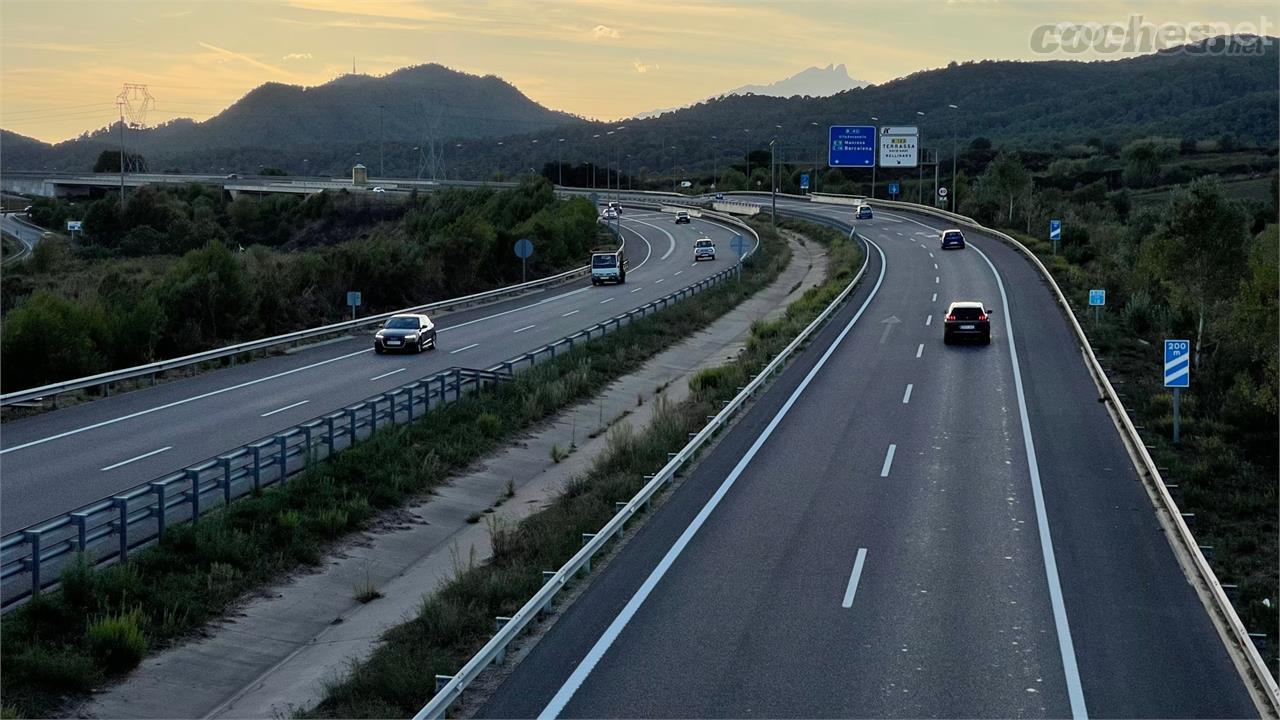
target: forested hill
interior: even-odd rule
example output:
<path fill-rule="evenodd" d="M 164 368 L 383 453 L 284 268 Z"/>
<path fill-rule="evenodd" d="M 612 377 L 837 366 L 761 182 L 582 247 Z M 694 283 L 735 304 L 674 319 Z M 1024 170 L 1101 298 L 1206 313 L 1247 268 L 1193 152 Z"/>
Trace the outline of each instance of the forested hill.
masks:
<path fill-rule="evenodd" d="M 1242 143 L 1273 146 L 1280 131 L 1277 120 L 1280 45 L 1274 37 L 1248 47 L 1224 46 L 1222 39 L 1142 57 L 1111 61 L 982 61 L 956 64 L 825 97 L 727 96 L 650 119 L 607 123 L 584 122 L 538 106 L 500 79 L 468 76 L 436 66 L 409 68 L 380 79 L 350 76 L 313 90 L 267 84 L 208 122 L 150 131 L 131 148 L 147 157 L 152 169 L 176 167 L 188 172 L 252 171 L 261 163 L 296 172 L 346 174 L 357 152 L 366 164 L 379 153 L 379 123 L 384 122 L 386 175 L 414 176 L 420 167 L 413 147 L 423 145 L 424 127 L 438 108 L 448 177 L 472 179 L 527 172 L 548 162 L 603 161 L 627 155 L 630 172 L 667 174 L 711 167 L 718 158 L 741 155 L 779 136 L 787 158 L 813 159 L 824 148 L 827 125 L 868 123 L 920 125 L 925 145 L 947 149 L 953 129 L 962 142 L 977 136 L 990 137 L 997 147 L 1046 147 L 1097 138 L 1121 142 L 1150 135 L 1207 140 L 1229 134 Z M 8 167 L 89 170 L 100 146 L 95 138 L 54 147 L 0 136 Z M 505 143 L 465 141 L 479 135 L 506 135 Z"/>
<path fill-rule="evenodd" d="M 283 151 L 300 159 L 313 149 L 322 155 L 332 148 L 349 148 L 356 144 L 375 151 L 381 138 L 423 146 L 453 138 L 498 137 L 580 122 L 571 115 L 542 107 L 500 77 L 470 75 L 435 64 L 406 67 L 384 76 L 345 75 L 314 88 L 272 83 L 261 85 L 212 118 L 202 122 L 179 119 L 151 129 L 126 133 L 130 150 L 142 154 L 156 170 L 194 156 L 209 158 L 208 163 L 237 164 L 244 150 L 255 149 L 269 154 Z M 89 171 L 98 152 L 119 142 L 114 126 L 54 146 L 7 132 L 0 136 L 7 168 Z M 361 158 L 370 163 L 369 153 Z"/>

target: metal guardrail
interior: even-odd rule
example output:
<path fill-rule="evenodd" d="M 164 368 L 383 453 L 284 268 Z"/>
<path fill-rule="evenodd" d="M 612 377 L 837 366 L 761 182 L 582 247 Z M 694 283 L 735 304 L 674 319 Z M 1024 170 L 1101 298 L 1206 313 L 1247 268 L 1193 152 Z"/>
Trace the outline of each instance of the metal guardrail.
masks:
<path fill-rule="evenodd" d="M 1106 404 L 1141 474 L 1146 475 L 1158 501 L 1157 509 L 1163 511 L 1174 530 L 1174 537 L 1188 557 L 1211 601 L 1239 651 L 1243 654 L 1254 684 L 1269 704 L 1265 709 L 1273 717 L 1280 717 L 1280 689 L 1195 538 L 1122 401 L 1098 360 L 1083 328 L 1054 277 L 1033 251 L 1016 239 L 1002 232 L 982 226 L 971 218 L 929 206 L 897 201 L 875 200 L 877 206 L 916 212 L 936 217 L 992 235 L 1024 254 L 1047 281 L 1070 324 L 1086 358 L 1086 365 L 1097 386 L 1106 400 Z"/>
<path fill-rule="evenodd" d="M 737 264 L 643 305 L 484 370 L 454 368 L 420 379 L 190 466 L 14 532 L 0 538 L 0 606 L 7 608 L 57 582 L 60 567 L 80 553 L 86 553 L 96 565 L 126 560 L 129 553 L 156 540 L 175 522 L 196 521 L 203 514 L 271 484 L 281 483 L 316 460 L 331 456 L 389 423 L 406 422 L 473 389 L 477 391 L 513 377 L 516 370 L 533 365 L 632 322 L 738 275 L 742 265 Z"/>
<path fill-rule="evenodd" d="M 592 559 L 603 550 L 612 539 L 621 535 L 627 521 L 643 509 L 648 509 L 651 501 L 701 449 L 713 437 L 770 381 L 848 297 L 865 273 L 871 254 L 867 252 L 862 266 L 854 278 L 825 309 L 731 400 L 678 452 L 670 455 L 667 464 L 653 476 L 647 476 L 648 482 L 595 534 L 585 538 L 583 547 L 547 579 L 543 586 L 511 618 L 504 618 L 501 626 L 490 640 L 453 676 L 437 676 L 437 692 L 415 716 L 414 720 L 445 717 L 449 707 L 480 674 L 492 664 L 503 662 L 509 645 L 542 613 L 549 610 L 557 595 L 579 572 L 590 571 Z"/>
<path fill-rule="evenodd" d="M 0 395 L 0 407 L 44 398 L 75 390 L 103 386 L 126 380 L 155 375 L 162 372 L 205 362 L 335 334 L 379 323 L 396 314 L 423 312 L 489 300 L 558 283 L 589 272 L 589 266 L 584 266 L 549 277 L 461 297 L 449 299 L 357 319 L 256 340 L 148 364 L 50 384 Z"/>

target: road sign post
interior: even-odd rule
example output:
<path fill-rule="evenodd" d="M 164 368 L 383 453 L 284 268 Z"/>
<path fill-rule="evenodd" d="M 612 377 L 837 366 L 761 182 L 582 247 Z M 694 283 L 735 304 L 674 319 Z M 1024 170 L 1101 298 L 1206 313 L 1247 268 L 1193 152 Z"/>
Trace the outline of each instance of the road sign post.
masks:
<path fill-rule="evenodd" d="M 1164 340 L 1164 386 L 1173 389 L 1173 402 L 1172 406 L 1173 422 L 1173 444 L 1178 444 L 1180 440 L 1180 390 L 1189 387 L 1190 369 L 1190 351 L 1191 343 L 1187 340 Z"/>
<path fill-rule="evenodd" d="M 800 189 L 803 191 L 807 191 L 810 186 L 810 177 L 808 173 L 803 173 L 800 177 Z"/>
<path fill-rule="evenodd" d="M 1094 309 L 1094 321 L 1095 327 L 1099 320 L 1099 314 L 1102 307 L 1105 306 L 1105 289 L 1091 289 L 1089 292 L 1089 305 Z"/>
<path fill-rule="evenodd" d="M 352 320 L 356 319 L 356 308 L 362 304 L 362 295 L 360 291 L 347 291 L 347 303 L 351 309 L 351 318 Z"/>
<path fill-rule="evenodd" d="M 515 253 L 522 261 L 522 283 L 527 282 L 527 258 L 533 254 L 533 245 L 531 241 L 527 239 L 520 239 L 515 244 L 514 249 Z"/>
<path fill-rule="evenodd" d="M 1062 231 L 1062 221 L 1058 219 L 1050 219 L 1050 229 L 1049 231 L 1050 239 L 1053 245 L 1053 255 L 1056 256 L 1057 252 L 1058 244 L 1061 239 Z"/>
<path fill-rule="evenodd" d="M 947 202 L 948 194 L 948 189 L 945 187 L 939 187 L 937 193 L 939 204 L 944 205 L 944 207 Z"/>

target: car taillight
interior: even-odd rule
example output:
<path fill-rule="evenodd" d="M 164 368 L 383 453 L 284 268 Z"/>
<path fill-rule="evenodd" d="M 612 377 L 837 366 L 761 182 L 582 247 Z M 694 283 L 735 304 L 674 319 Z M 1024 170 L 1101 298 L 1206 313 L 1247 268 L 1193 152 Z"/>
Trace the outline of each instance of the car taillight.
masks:
<path fill-rule="evenodd" d="M 954 314 L 950 314 L 944 319 L 947 321 L 954 321 L 957 319 L 956 318 Z"/>
<path fill-rule="evenodd" d="M 985 314 L 981 314 L 977 317 L 979 321 L 984 321 L 988 320 L 988 316 Z"/>

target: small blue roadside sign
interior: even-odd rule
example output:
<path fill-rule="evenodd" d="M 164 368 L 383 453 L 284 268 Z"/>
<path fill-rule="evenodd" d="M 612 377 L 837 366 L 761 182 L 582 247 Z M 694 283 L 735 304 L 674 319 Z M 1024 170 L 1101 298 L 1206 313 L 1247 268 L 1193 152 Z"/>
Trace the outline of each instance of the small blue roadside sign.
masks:
<path fill-rule="evenodd" d="M 809 174 L 805 173 L 800 175 L 800 188 L 803 190 L 808 190 L 810 185 L 810 178 Z"/>
<path fill-rule="evenodd" d="M 1062 227 L 1062 221 L 1057 219 L 1052 219 L 1050 222 L 1050 227 L 1049 232 L 1051 241 L 1056 242 L 1061 241 Z"/>
<path fill-rule="evenodd" d="M 874 167 L 877 134 L 875 126 L 830 126 L 829 131 L 829 167 Z"/>
<path fill-rule="evenodd" d="M 744 236 L 740 234 L 735 234 L 731 242 L 731 248 L 741 257 L 745 254 L 746 248 L 746 242 Z"/>
<path fill-rule="evenodd" d="M 898 182 L 889 182 L 889 193 L 894 196 L 898 195 L 900 190 L 900 186 Z"/>
<path fill-rule="evenodd" d="M 1186 340 L 1164 340 L 1164 386 L 1172 388 L 1189 388 L 1190 350 L 1190 342 Z"/>
<path fill-rule="evenodd" d="M 524 259 L 530 257 L 533 253 L 533 245 L 529 239 L 520 239 L 515 243 L 514 250 L 517 257 Z"/>
<path fill-rule="evenodd" d="M 347 291 L 347 302 L 348 306 L 355 307 L 362 305 L 362 296 L 360 291 Z"/>
<path fill-rule="evenodd" d="M 1089 306 L 1105 306 L 1105 289 L 1091 289 L 1089 292 Z"/>

